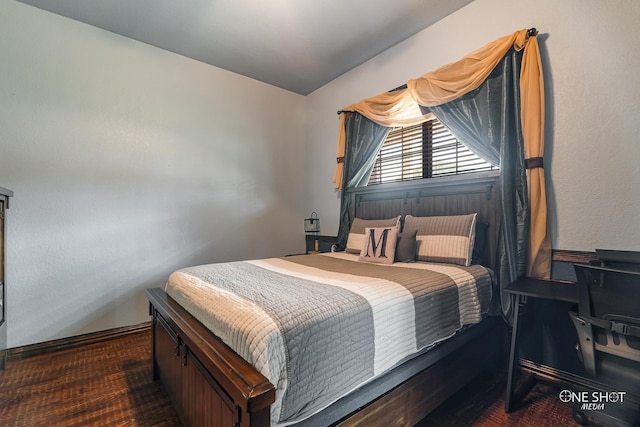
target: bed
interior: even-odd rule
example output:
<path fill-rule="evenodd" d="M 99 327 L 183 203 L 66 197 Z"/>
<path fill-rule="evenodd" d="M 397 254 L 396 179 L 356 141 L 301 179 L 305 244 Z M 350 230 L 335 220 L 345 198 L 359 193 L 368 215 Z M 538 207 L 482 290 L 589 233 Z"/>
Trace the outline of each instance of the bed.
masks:
<path fill-rule="evenodd" d="M 488 256 L 483 265 L 427 258 L 405 263 L 363 259 L 363 248 L 347 246 L 348 252 L 296 256 L 189 267 L 172 273 L 165 287 L 147 290 L 153 322 L 153 376 L 162 382 L 186 425 L 239 426 L 413 425 L 480 372 L 496 364 L 501 357 L 501 319 L 488 315 L 494 287 L 491 270 L 498 227 L 495 176 L 486 175 L 481 179 L 442 180 L 426 188 L 415 184 L 352 191 L 352 217 L 370 225 L 383 218 L 403 218 L 406 226 L 427 217 L 473 216 L 474 222 L 488 225 L 484 247 Z M 369 240 L 374 247 L 382 242 L 382 235 Z M 389 241 L 400 242 L 395 235 Z"/>

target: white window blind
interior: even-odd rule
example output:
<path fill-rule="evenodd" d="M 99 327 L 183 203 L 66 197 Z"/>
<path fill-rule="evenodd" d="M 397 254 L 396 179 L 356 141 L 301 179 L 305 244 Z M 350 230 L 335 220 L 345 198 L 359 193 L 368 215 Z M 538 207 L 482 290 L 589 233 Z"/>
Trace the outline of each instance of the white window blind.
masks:
<path fill-rule="evenodd" d="M 435 118 L 424 123 L 413 126 L 392 129 L 386 139 L 377 157 L 371 177 L 368 185 L 427 178 L 498 169 L 477 156 L 458 140 Z"/>

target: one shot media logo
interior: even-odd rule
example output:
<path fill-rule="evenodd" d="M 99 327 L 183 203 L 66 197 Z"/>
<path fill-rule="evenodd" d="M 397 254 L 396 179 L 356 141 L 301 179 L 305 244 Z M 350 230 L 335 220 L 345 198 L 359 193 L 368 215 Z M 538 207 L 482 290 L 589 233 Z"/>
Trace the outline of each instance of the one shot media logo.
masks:
<path fill-rule="evenodd" d="M 596 391 L 578 391 L 562 390 L 559 394 L 559 401 L 566 403 L 574 403 L 581 404 L 581 410 L 604 410 L 607 403 L 623 403 L 625 398 L 626 392 L 622 391 L 612 391 L 608 392 Z"/>

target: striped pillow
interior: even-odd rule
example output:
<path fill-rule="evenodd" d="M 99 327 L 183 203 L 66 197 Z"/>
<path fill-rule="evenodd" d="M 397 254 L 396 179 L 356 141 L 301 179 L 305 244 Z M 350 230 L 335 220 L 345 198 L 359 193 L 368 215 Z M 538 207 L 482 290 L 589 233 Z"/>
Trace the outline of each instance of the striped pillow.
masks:
<path fill-rule="evenodd" d="M 352 223 L 349 234 L 345 251 L 349 253 L 360 254 L 362 250 L 365 239 L 365 228 L 386 227 L 395 227 L 399 229 L 400 220 L 400 216 L 387 219 L 367 220 L 359 218 L 355 218 Z"/>
<path fill-rule="evenodd" d="M 467 266 L 471 264 L 475 234 L 475 225 L 477 213 L 466 215 L 422 217 L 405 216 L 404 232 L 417 230 L 417 251 L 416 260 L 421 261 L 447 263 Z"/>

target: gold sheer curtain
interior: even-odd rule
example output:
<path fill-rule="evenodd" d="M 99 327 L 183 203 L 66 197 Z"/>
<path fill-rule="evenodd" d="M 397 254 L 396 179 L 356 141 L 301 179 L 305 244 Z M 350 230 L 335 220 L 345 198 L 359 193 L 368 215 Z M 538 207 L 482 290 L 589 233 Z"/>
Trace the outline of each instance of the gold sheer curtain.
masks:
<path fill-rule="evenodd" d="M 342 110 L 359 113 L 380 125 L 389 127 L 414 125 L 425 121 L 419 106 L 435 106 L 454 100 L 479 87 L 512 46 L 517 51 L 524 49 L 520 77 L 520 82 L 523 137 L 529 170 L 528 179 L 530 206 L 530 235 L 527 268 L 527 274 L 533 277 L 550 278 L 551 244 L 547 228 L 547 212 L 544 177 L 541 160 L 544 152 L 544 83 L 536 32 L 524 29 L 498 39 L 467 55 L 462 59 L 407 82 L 407 88 L 378 95 L 361 101 Z M 345 148 L 344 115 L 340 114 L 337 154 L 337 163 L 333 181 L 337 190 L 342 190 L 343 163 Z"/>
<path fill-rule="evenodd" d="M 542 161 L 544 153 L 544 88 L 543 73 L 538 44 L 537 37 L 530 37 L 523 57 L 520 81 L 522 113 L 521 121 L 523 130 L 525 155 L 528 163 L 528 185 L 530 209 L 530 230 L 527 269 L 527 275 L 531 277 L 550 278 L 551 262 L 551 244 L 547 222 L 547 208 L 544 171 Z"/>

